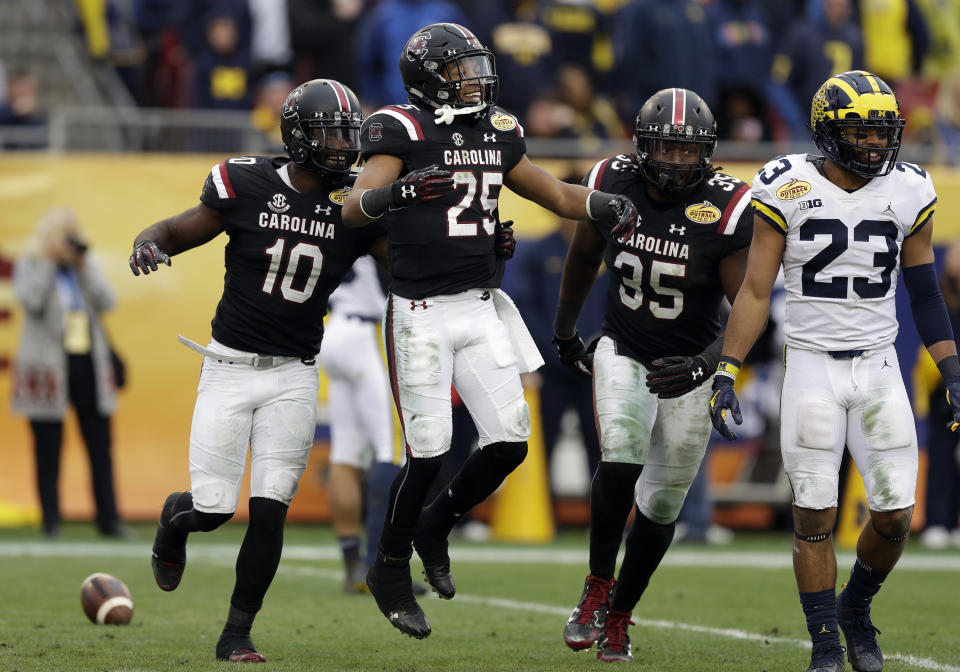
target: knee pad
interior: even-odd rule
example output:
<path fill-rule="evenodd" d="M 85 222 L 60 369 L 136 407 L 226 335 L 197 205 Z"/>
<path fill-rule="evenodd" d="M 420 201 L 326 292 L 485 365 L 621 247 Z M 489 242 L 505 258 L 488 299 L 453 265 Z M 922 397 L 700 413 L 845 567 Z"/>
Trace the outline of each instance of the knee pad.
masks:
<path fill-rule="evenodd" d="M 405 440 L 414 456 L 418 458 L 431 458 L 442 455 L 450 450 L 452 431 L 452 420 L 451 416 L 443 417 L 434 417 L 421 414 L 417 414 L 404 424 L 404 430 Z"/>
<path fill-rule="evenodd" d="M 526 442 L 500 442 L 486 446 L 481 450 L 490 451 L 493 458 L 493 463 L 498 467 L 502 467 L 507 473 L 511 472 L 521 464 L 527 455 L 528 449 Z"/>
<path fill-rule="evenodd" d="M 648 495 L 641 493 L 641 502 L 638 502 L 638 508 L 651 522 L 660 525 L 668 525 L 676 522 L 685 499 L 688 486 L 665 485 Z"/>
<path fill-rule="evenodd" d="M 522 394 L 502 408 L 498 409 L 498 415 L 503 433 L 504 443 L 524 442 L 530 437 L 531 425 L 529 407 Z"/>
<path fill-rule="evenodd" d="M 232 517 L 233 513 L 211 513 L 194 510 L 196 524 L 198 531 L 208 532 L 218 528 Z"/>

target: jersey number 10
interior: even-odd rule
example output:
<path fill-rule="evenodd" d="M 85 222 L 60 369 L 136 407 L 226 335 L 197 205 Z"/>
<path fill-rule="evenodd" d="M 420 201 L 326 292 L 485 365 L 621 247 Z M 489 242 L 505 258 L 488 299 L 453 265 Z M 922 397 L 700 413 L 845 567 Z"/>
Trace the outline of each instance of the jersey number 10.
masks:
<path fill-rule="evenodd" d="M 300 242 L 291 247 L 280 284 L 280 290 L 284 299 L 296 303 L 303 303 L 309 299 L 315 291 L 322 268 L 323 262 L 323 254 L 319 247 L 310 243 Z M 278 238 L 273 245 L 264 251 L 270 256 L 270 265 L 262 286 L 262 292 L 272 295 L 283 257 L 286 239 Z M 309 260 L 311 265 L 309 275 L 302 289 L 294 289 L 292 284 L 302 257 Z"/>

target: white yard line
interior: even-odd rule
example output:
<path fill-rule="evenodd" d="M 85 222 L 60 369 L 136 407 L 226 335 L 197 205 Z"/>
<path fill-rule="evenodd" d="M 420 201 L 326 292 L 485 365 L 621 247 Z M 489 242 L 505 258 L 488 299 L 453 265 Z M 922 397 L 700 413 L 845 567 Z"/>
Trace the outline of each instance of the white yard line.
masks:
<path fill-rule="evenodd" d="M 759 643 L 764 645 L 781 644 L 807 649 L 811 649 L 811 643 L 807 640 L 772 636 L 735 629 L 712 627 L 671 621 L 646 619 L 632 617 L 636 626 L 659 630 L 676 630 Z M 500 598 L 483 597 L 463 594 L 458 592 L 455 598 L 457 602 L 506 609 L 554 615 L 564 619 L 569 616 L 571 608 Z M 937 672 L 960 672 L 960 667 L 944 664 L 931 659 L 895 652 L 884 652 L 885 660 L 895 660 L 910 667 Z M 298 576 L 312 576 L 339 581 L 343 580 L 343 572 L 307 567 L 296 567 L 283 569 L 285 574 L 291 572 Z"/>
<path fill-rule="evenodd" d="M 727 567 L 739 567 L 753 569 L 792 569 L 792 556 L 787 545 L 783 551 L 719 551 L 714 548 L 699 550 L 671 549 L 664 558 L 663 566 L 716 568 Z M 511 546 L 455 547 L 451 547 L 451 557 L 458 562 L 472 562 L 484 564 L 526 564 L 577 565 L 586 567 L 588 555 L 586 550 L 537 548 Z M 99 542 L 34 542 L 28 543 L 0 542 L 0 557 L 149 557 L 152 548 L 146 544 Z M 896 571 L 941 571 L 960 572 L 960 554 L 912 554 L 908 551 L 897 564 Z M 290 561 L 319 561 L 340 559 L 341 553 L 335 545 L 289 545 L 284 548 L 283 559 Z M 189 558 L 215 560 L 226 557 L 234 560 L 240 544 L 193 544 L 188 547 Z M 851 565 L 855 559 L 854 553 L 838 553 L 838 565 Z"/>

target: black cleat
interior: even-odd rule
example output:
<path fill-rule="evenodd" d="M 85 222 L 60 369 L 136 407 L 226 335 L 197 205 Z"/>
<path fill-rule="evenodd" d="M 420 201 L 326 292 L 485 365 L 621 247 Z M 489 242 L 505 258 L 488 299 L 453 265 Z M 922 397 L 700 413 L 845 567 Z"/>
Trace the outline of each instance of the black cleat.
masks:
<path fill-rule="evenodd" d="M 431 534 L 423 528 L 418 526 L 413 542 L 414 547 L 423 564 L 426 580 L 434 590 L 440 598 L 449 600 L 454 597 L 456 589 L 450 568 L 450 560 L 448 552 L 448 539 L 444 537 L 437 537 Z"/>
<path fill-rule="evenodd" d="M 222 634 L 216 646 L 216 659 L 232 662 L 248 662 L 259 663 L 266 662 L 266 657 L 256 651 L 252 642 L 249 638 L 240 639 L 227 637 L 225 634 Z"/>
<path fill-rule="evenodd" d="M 634 625 L 631 619 L 631 613 L 609 610 L 607 614 L 603 632 L 598 641 L 597 659 L 601 662 L 633 662 L 630 640 L 627 631 L 629 625 Z"/>
<path fill-rule="evenodd" d="M 414 638 L 423 639 L 431 634 L 431 628 L 424 613 L 413 595 L 409 564 L 409 558 L 394 558 L 378 553 L 376 560 L 366 575 L 366 583 L 375 599 L 378 607 L 394 627 Z"/>
<path fill-rule="evenodd" d="M 186 560 L 186 545 L 187 533 L 175 528 L 171 523 L 173 508 L 178 498 L 185 493 L 179 492 L 174 492 L 166 498 L 160 517 L 157 531 L 152 551 L 151 564 L 157 585 L 164 591 L 174 591 L 180 583 L 184 572 Z"/>
<path fill-rule="evenodd" d="M 870 606 L 855 608 L 844 607 L 838 597 L 838 621 L 847 646 L 847 656 L 855 672 L 881 672 L 883 667 L 883 656 L 877 641 L 876 635 L 881 633 L 873 624 L 870 618 Z"/>
<path fill-rule="evenodd" d="M 844 648 L 838 644 L 830 643 L 818 647 L 814 647 L 811 656 L 811 661 L 806 672 L 844 672 L 845 668 L 844 653 Z"/>
<path fill-rule="evenodd" d="M 579 602 L 566 623 L 563 634 L 567 646 L 576 651 L 590 649 L 599 638 L 603 630 L 605 621 L 611 602 L 612 591 L 615 584 L 615 579 L 602 579 L 591 574 L 586 578 L 583 591 Z"/>

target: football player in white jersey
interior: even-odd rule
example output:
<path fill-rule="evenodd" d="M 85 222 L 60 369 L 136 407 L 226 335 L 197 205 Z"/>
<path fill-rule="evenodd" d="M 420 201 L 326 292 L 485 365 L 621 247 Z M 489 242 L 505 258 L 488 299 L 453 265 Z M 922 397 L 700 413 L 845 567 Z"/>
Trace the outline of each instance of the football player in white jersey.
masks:
<path fill-rule="evenodd" d="M 733 306 L 710 403 L 712 423 L 728 440 L 736 437 L 726 423 L 727 410 L 739 425 L 742 419 L 733 386 L 739 365 L 762 329 L 768 313 L 770 293 L 782 262 L 786 285 L 785 370 L 781 404 L 781 453 L 793 492 L 795 531 L 793 561 L 798 588 L 813 646 L 809 672 L 842 672 L 845 662 L 838 630 L 843 630 L 849 660 L 856 672 L 880 672 L 883 660 L 870 617 L 871 600 L 903 551 L 911 520 L 918 463 L 915 425 L 893 344 L 898 330 L 894 296 L 901 267 L 919 334 L 943 376 L 957 429 L 960 418 L 960 366 L 949 318 L 937 283 L 931 242 L 932 218 L 937 200 L 932 181 L 920 166 L 896 162 L 904 124 L 895 94 L 879 77 L 862 70 L 832 75 L 815 94 L 810 112 L 814 141 L 825 156 L 792 155 L 775 158 L 757 173 L 752 192 L 756 221 L 745 280 Z M 839 465 L 846 444 L 865 483 L 871 519 L 860 534 L 853 572 L 838 599 L 835 593 L 837 567 L 830 536 L 836 516 Z"/>
<path fill-rule="evenodd" d="M 389 486 L 401 467 L 403 454 L 394 444 L 393 415 L 389 384 L 378 333 L 386 298 L 373 257 L 365 256 L 358 259 L 329 300 L 330 316 L 326 322 L 320 356 L 320 363 L 329 379 L 330 466 L 328 484 L 331 518 L 345 562 L 344 592 L 366 592 L 364 563 L 361 559 L 360 530 L 366 510 L 366 532 L 373 540 L 373 556 L 385 513 Z M 368 474 L 366 491 L 363 484 L 365 467 L 370 464 L 370 451 L 374 458 Z"/>

